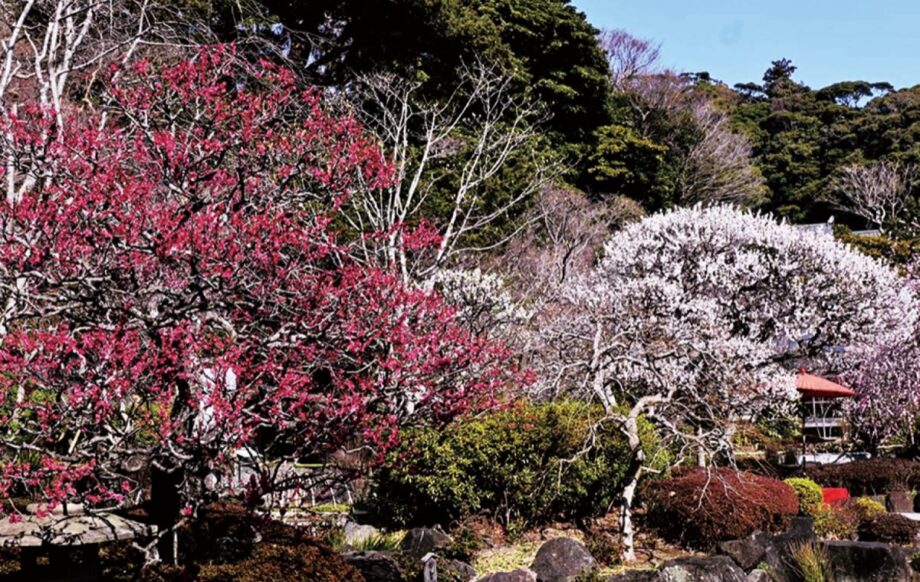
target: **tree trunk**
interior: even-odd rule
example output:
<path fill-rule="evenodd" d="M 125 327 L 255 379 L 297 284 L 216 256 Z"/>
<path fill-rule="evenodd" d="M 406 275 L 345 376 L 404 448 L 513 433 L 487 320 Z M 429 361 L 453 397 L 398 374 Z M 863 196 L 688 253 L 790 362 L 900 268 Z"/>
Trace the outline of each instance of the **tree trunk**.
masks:
<path fill-rule="evenodd" d="M 634 539 L 635 533 L 632 517 L 632 510 L 641 470 L 644 465 L 645 457 L 639 436 L 638 424 L 635 415 L 630 415 L 627 419 L 625 427 L 629 446 L 632 453 L 632 457 L 625 476 L 627 485 L 624 489 L 620 511 L 620 524 L 624 550 L 623 555 L 624 561 L 629 562 L 635 560 L 635 543 Z"/>
<path fill-rule="evenodd" d="M 697 444 L 698 448 L 697 453 L 697 466 L 703 468 L 707 466 L 706 450 L 702 442 L 703 431 L 702 427 L 697 427 L 697 435 L 698 439 Z"/>
<path fill-rule="evenodd" d="M 159 467 L 155 463 L 151 468 L 151 495 L 149 507 L 149 512 L 160 536 L 157 546 L 157 550 L 160 558 L 175 565 L 178 561 L 177 547 L 174 529 L 180 518 L 181 512 L 181 505 L 180 488 L 184 475 L 182 469 L 177 467 L 169 471 Z"/>

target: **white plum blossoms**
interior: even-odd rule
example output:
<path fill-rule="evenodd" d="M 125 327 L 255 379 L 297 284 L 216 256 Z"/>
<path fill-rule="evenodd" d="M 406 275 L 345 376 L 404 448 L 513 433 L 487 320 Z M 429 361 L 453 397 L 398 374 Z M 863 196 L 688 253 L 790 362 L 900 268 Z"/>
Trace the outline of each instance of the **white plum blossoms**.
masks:
<path fill-rule="evenodd" d="M 658 426 L 661 435 L 671 443 L 697 453 L 701 464 L 718 455 L 731 455 L 732 422 L 783 402 L 794 394 L 794 375 L 799 366 L 808 366 L 820 373 L 841 373 L 876 345 L 900 340 L 911 331 L 917 318 L 913 293 L 895 271 L 821 233 L 801 229 L 728 206 L 695 207 L 654 215 L 624 228 L 607 241 L 601 262 L 566 293 L 570 304 L 547 333 L 557 359 L 545 365 L 543 387 L 588 392 L 607 407 L 609 419 L 620 424 L 632 447 L 631 482 L 625 490 L 621 516 L 627 559 L 632 555 L 632 528 L 630 508 L 644 460 L 638 435 L 637 417 L 646 416 Z"/>
<path fill-rule="evenodd" d="M 570 292 L 572 302 L 581 307 L 584 340 L 591 350 L 589 369 L 597 396 L 608 405 L 633 401 L 644 394 L 664 394 L 675 388 L 674 397 L 711 408 L 717 404 L 728 412 L 739 412 L 759 397 L 791 394 L 796 367 L 806 365 L 822 372 L 844 372 L 864 350 L 896 340 L 909 333 L 916 316 L 912 293 L 895 271 L 821 233 L 797 228 L 727 206 L 689 208 L 652 216 L 617 233 L 605 244 L 604 257 L 594 271 Z"/>

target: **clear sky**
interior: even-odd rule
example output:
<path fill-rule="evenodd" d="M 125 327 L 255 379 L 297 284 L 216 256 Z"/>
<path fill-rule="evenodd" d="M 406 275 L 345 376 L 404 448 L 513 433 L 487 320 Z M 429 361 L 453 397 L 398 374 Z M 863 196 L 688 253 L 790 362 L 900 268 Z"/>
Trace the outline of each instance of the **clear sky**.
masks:
<path fill-rule="evenodd" d="M 732 85 L 739 82 L 759 81 L 772 60 L 789 57 L 798 68 L 795 78 L 814 88 L 845 80 L 888 81 L 898 88 L 920 84 L 920 0 L 572 0 L 574 5 L 586 13 L 589 21 L 598 28 L 622 28 L 639 37 L 653 39 L 660 43 L 663 64 L 674 69 L 691 72 L 709 71 L 713 77 Z"/>

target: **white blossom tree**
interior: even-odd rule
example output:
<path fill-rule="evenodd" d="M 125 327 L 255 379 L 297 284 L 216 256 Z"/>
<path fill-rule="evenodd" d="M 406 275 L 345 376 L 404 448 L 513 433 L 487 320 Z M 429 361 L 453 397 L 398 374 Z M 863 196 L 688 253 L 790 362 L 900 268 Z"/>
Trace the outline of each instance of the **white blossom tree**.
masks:
<path fill-rule="evenodd" d="M 920 445 L 920 424 L 920 331 L 919 327 L 900 342 L 893 342 L 880 345 L 854 368 L 846 373 L 842 379 L 857 392 L 855 398 L 846 400 L 845 405 L 850 432 L 859 442 L 873 452 L 886 445 L 899 445 L 915 452 Z M 907 278 L 915 290 L 920 288 L 920 281 L 917 277 L 919 264 L 915 263 L 907 268 Z"/>
<path fill-rule="evenodd" d="M 633 530 L 631 508 L 644 461 L 638 433 L 638 419 L 644 415 L 656 424 L 665 439 L 706 461 L 717 455 L 731 457 L 732 421 L 755 414 L 761 405 L 793 398 L 795 369 L 804 362 L 819 370 L 840 372 L 873 346 L 906 337 L 917 318 L 913 294 L 896 272 L 824 235 L 797 229 L 762 215 L 743 212 L 729 206 L 695 207 L 652 216 L 624 228 L 609 239 L 599 266 L 566 292 L 572 307 L 547 331 L 557 348 L 546 352 L 559 358 L 541 368 L 543 390 L 576 390 L 604 404 L 610 420 L 620 424 L 633 450 L 629 484 L 624 493 L 621 516 L 627 559 L 633 559 Z"/>

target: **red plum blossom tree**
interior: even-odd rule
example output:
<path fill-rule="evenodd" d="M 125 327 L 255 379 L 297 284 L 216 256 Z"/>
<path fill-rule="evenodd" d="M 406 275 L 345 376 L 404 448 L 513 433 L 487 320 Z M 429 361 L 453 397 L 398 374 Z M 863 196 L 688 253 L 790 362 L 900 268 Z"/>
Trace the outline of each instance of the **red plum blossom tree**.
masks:
<path fill-rule="evenodd" d="M 378 458 L 395 442 L 403 424 L 446 421 L 469 410 L 491 405 L 511 377 L 503 347 L 480 339 L 456 321 L 453 311 L 436 294 L 404 285 L 399 275 L 357 264 L 332 228 L 338 211 L 356 185 L 384 187 L 391 181 L 390 169 L 353 119 L 328 114 L 317 92 L 298 90 L 289 71 L 266 64 L 246 70 L 226 47 L 209 47 L 190 59 L 159 67 L 140 61 L 108 90 L 110 123 L 102 131 L 96 117 L 72 115 L 62 127 L 54 110 L 25 104 L 2 119 L 4 157 L 35 168 L 42 177 L 20 199 L 0 207 L 0 498 L 24 494 L 56 503 L 78 498 L 91 507 L 118 506 L 139 501 L 142 486 L 131 466 L 148 465 L 153 478 L 152 513 L 165 533 L 228 483 L 234 452 L 245 447 L 273 460 L 295 459 L 348 446 Z M 267 472 L 248 483 L 245 493 L 254 500 L 277 485 Z"/>

